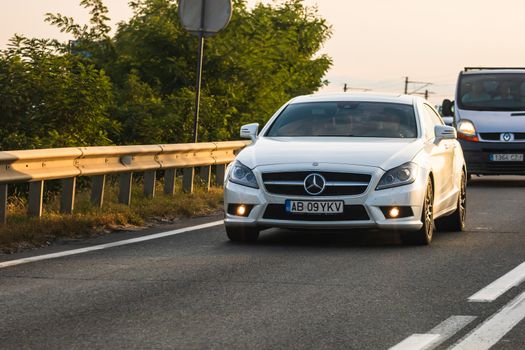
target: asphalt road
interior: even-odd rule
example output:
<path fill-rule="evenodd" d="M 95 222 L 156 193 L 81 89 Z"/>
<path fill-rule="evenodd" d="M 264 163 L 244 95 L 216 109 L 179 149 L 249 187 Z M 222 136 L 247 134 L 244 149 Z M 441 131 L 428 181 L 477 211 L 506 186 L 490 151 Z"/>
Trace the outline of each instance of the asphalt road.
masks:
<path fill-rule="evenodd" d="M 525 262 L 525 178 L 478 178 L 468 187 L 468 216 L 467 231 L 463 233 L 438 232 L 431 247 L 408 247 L 400 245 L 398 239 L 390 233 L 372 232 L 297 232 L 282 230 L 265 231 L 257 244 L 243 245 L 229 243 L 221 226 L 80 254 L 0 268 L 0 349 L 246 349 L 386 349 L 393 347 L 408 349 L 408 343 L 428 342 L 428 348 L 483 349 L 480 344 L 497 349 L 525 349 L 525 310 L 524 303 L 525 283 L 519 284 L 525 273 L 520 270 L 503 281 L 515 286 L 503 290 L 499 296 L 488 302 L 468 301 L 471 296 Z M 144 233 L 125 233 L 84 241 L 70 241 L 35 251 L 0 257 L 4 261 L 81 248 L 159 232 L 158 228 Z M 185 221 L 162 231 L 219 220 L 215 217 Z"/>

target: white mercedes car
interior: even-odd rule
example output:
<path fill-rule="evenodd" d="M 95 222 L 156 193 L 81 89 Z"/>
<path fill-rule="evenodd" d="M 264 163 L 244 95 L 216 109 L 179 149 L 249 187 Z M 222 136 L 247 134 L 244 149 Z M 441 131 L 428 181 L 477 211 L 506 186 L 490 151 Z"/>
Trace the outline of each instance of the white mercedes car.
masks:
<path fill-rule="evenodd" d="M 363 94 L 304 95 L 293 99 L 280 108 L 259 133 L 257 123 L 241 127 L 241 136 L 253 140 L 252 144 L 241 151 L 227 169 L 224 195 L 226 232 L 231 241 L 256 241 L 261 230 L 272 228 L 333 229 L 376 228 L 400 232 L 403 244 L 427 244 L 431 242 L 435 226 L 452 231 L 462 231 L 465 225 L 466 205 L 466 168 L 461 147 L 456 139 L 456 129 L 445 125 L 437 112 L 426 100 L 415 96 Z"/>

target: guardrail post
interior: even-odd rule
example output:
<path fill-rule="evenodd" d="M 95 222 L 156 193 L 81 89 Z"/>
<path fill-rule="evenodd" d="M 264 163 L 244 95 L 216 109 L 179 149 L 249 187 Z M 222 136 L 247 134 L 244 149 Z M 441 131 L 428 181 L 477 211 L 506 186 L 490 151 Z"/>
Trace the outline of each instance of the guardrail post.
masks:
<path fill-rule="evenodd" d="M 183 175 L 183 191 L 186 193 L 193 193 L 193 189 L 194 177 L 195 170 L 192 166 L 192 168 L 184 168 Z"/>
<path fill-rule="evenodd" d="M 156 171 L 154 170 L 152 171 L 148 171 L 144 173 L 144 195 L 148 198 L 154 198 L 155 194 L 156 175 Z"/>
<path fill-rule="evenodd" d="M 7 207 L 8 189 L 8 185 L 6 184 L 0 184 L 0 224 L 5 224 L 7 220 Z"/>
<path fill-rule="evenodd" d="M 217 164 L 216 167 L 216 184 L 218 187 L 222 187 L 224 183 L 224 178 L 225 174 L 226 164 Z"/>
<path fill-rule="evenodd" d="M 119 203 L 124 204 L 129 206 L 131 203 L 131 193 L 132 183 L 133 173 L 129 172 L 131 173 L 124 173 L 120 175 L 120 182 L 119 199 Z"/>
<path fill-rule="evenodd" d="M 200 177 L 203 182 L 205 186 L 205 188 L 208 192 L 210 190 L 211 170 L 211 166 L 204 166 L 200 168 Z"/>
<path fill-rule="evenodd" d="M 164 175 L 164 194 L 166 195 L 173 196 L 175 192 L 176 173 L 176 169 L 174 168 L 170 168 L 172 169 L 166 169 Z"/>
<path fill-rule="evenodd" d="M 62 192 L 61 197 L 60 212 L 67 214 L 72 214 L 74 209 L 75 194 L 76 186 L 76 178 L 71 178 L 67 179 L 62 179 Z"/>
<path fill-rule="evenodd" d="M 37 181 L 35 182 L 30 182 L 29 187 L 29 196 L 28 211 L 28 215 L 32 217 L 41 217 L 43 210 L 43 199 L 44 181 Z"/>
<path fill-rule="evenodd" d="M 104 198 L 104 194 L 106 178 L 106 175 L 100 175 L 92 177 L 92 179 L 91 202 L 99 208 L 101 208 L 103 204 Z"/>

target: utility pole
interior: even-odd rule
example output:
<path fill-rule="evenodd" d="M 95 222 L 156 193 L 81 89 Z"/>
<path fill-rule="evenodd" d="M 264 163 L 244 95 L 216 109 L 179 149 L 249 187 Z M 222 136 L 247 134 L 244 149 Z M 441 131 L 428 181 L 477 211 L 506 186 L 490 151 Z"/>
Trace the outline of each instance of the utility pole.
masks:
<path fill-rule="evenodd" d="M 434 83 L 428 82 L 409 81 L 409 77 L 405 77 L 405 81 L 404 92 L 407 95 L 417 94 L 424 95 L 426 100 L 427 99 L 428 99 L 429 94 L 434 93 L 429 91 L 428 90 L 428 89 L 423 92 L 425 93 L 419 92 L 423 89 L 433 84 Z M 409 92 L 409 84 L 418 85 L 413 91 Z"/>
<path fill-rule="evenodd" d="M 373 90 L 369 88 L 353 87 L 347 85 L 349 84 L 345 83 L 343 89 L 344 92 L 346 92 L 350 90 L 356 90 L 365 92 Z"/>

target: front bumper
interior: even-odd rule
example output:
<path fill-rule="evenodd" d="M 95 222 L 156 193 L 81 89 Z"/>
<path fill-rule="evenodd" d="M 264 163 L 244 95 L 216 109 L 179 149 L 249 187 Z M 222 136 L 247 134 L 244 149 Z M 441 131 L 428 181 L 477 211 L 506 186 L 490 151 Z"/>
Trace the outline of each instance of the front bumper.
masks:
<path fill-rule="evenodd" d="M 258 172 L 254 172 L 259 181 L 261 189 L 255 189 L 235 184 L 226 181 L 224 194 L 225 198 L 225 225 L 231 227 L 251 227 L 261 229 L 277 227 L 282 228 L 335 229 L 356 228 L 375 228 L 393 230 L 419 230 L 422 226 L 421 217 L 422 205 L 426 187 L 426 176 L 419 176 L 417 181 L 409 185 L 377 191 L 375 189 L 384 171 L 376 168 L 372 175 L 372 179 L 367 189 L 363 194 L 350 196 L 313 197 L 276 195 L 268 193 L 262 184 L 261 177 Z M 287 199 L 296 200 L 344 200 L 345 208 L 344 219 L 332 218 L 326 216 L 310 217 L 306 218 L 298 216 L 292 217 L 288 214 L 284 215 L 284 204 Z M 381 208 L 387 206 L 397 206 L 410 207 L 413 215 L 396 219 L 387 219 Z M 229 204 L 245 204 L 253 206 L 249 215 L 244 217 L 228 214 L 227 208 Z M 283 214 L 277 219 L 275 213 L 282 208 Z"/>
<path fill-rule="evenodd" d="M 517 142 L 472 142 L 460 139 L 459 141 L 462 147 L 467 166 L 467 171 L 469 174 L 490 175 L 525 175 L 525 162 L 498 162 L 490 161 L 489 158 L 490 154 L 520 153 L 525 154 L 525 143 Z"/>

